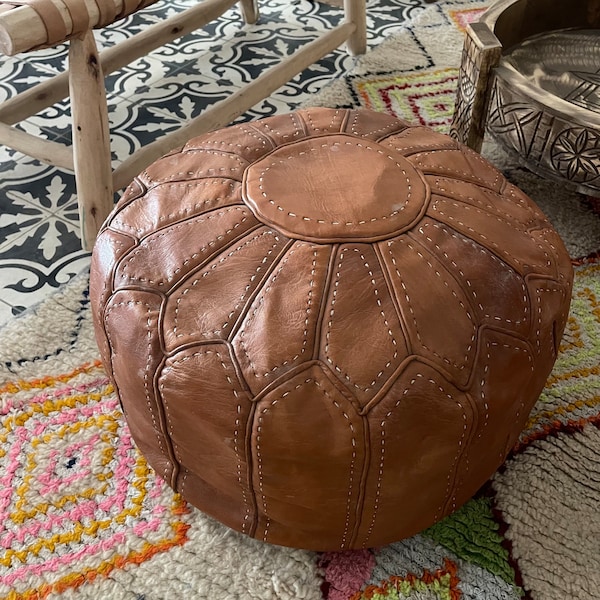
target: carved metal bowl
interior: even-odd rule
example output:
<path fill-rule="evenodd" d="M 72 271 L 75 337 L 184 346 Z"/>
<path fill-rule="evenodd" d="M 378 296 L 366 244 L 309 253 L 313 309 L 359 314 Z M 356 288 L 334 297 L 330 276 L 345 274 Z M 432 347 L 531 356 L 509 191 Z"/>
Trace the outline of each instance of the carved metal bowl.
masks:
<path fill-rule="evenodd" d="M 451 131 L 453 137 L 479 151 L 485 130 L 503 146 L 516 154 L 522 164 L 540 175 L 560 181 L 587 194 L 600 197 L 600 0 L 573 0 L 569 2 L 557 2 L 553 0 L 499 0 L 490 7 L 478 21 L 468 25 L 460 70 L 456 109 Z"/>
<path fill-rule="evenodd" d="M 487 131 L 505 146 L 515 151 L 530 169 L 542 175 L 565 180 L 583 192 L 593 195 L 600 195 L 600 72 L 600 30 L 564 30 L 542 34 L 525 40 L 504 54 L 493 74 L 487 123 Z"/>

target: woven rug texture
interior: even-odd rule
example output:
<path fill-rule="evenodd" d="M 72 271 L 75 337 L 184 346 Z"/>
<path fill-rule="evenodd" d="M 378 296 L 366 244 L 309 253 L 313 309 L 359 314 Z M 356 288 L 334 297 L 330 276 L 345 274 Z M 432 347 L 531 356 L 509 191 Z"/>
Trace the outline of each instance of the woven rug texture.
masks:
<path fill-rule="evenodd" d="M 541 206 L 565 241 L 576 268 L 571 312 L 557 363 L 519 441 L 504 465 L 472 500 L 442 522 L 412 538 L 382 548 L 338 553 L 320 553 L 270 546 L 233 532 L 191 507 L 156 476 L 135 447 L 95 346 L 89 306 L 87 273 L 77 276 L 47 301 L 0 329 L 0 600 L 76 599 L 139 600 L 179 599 L 438 600 L 588 600 L 600 598 L 600 263 L 600 204 L 531 174 L 489 140 L 483 153 Z M 368 107 L 446 131 L 451 120 L 465 23 L 479 17 L 488 2 L 439 0 L 375 50 L 358 59 L 352 72 L 328 85 L 310 104 L 337 107 Z"/>

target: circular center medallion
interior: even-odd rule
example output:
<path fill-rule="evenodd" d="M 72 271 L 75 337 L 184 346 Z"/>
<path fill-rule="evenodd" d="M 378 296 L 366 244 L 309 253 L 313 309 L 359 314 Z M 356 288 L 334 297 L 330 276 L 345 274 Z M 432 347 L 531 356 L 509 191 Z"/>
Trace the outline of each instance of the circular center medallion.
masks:
<path fill-rule="evenodd" d="M 398 235 L 409 228 L 419 219 L 426 208 L 429 196 L 428 187 L 418 171 L 403 156 L 373 141 L 344 134 L 337 134 L 305 139 L 280 147 L 248 168 L 244 176 L 243 199 L 259 220 L 276 228 L 289 237 L 327 243 L 349 240 L 360 241 L 373 241 Z"/>

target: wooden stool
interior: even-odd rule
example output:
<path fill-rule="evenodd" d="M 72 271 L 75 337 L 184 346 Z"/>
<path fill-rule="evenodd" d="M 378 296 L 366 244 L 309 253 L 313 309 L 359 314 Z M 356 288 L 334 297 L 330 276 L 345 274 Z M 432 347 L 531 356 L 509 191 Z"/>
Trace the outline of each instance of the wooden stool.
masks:
<path fill-rule="evenodd" d="M 226 125 L 312 64 L 345 42 L 349 51 L 354 54 L 364 53 L 366 43 L 366 23 L 365 0 L 344 0 L 345 19 L 341 23 L 300 49 L 229 97 L 204 112 L 181 128 L 139 149 L 113 171 L 111 166 L 110 146 L 104 77 L 154 50 L 215 20 L 235 4 L 237 0 L 205 0 L 153 26 L 101 53 L 97 50 L 92 30 L 105 27 L 151 4 L 157 0 L 26 0 L 0 1 L 0 52 L 10 56 L 60 44 L 69 41 L 69 70 L 29 89 L 0 104 L 0 142 L 43 162 L 75 171 L 83 247 L 90 250 L 102 223 L 113 207 L 115 191 L 124 187 L 147 165 L 193 136 Z M 41 139 L 10 126 L 37 113 L 68 96 L 71 102 L 73 147 Z M 238 0 L 246 23 L 254 23 L 258 15 L 256 0 Z"/>

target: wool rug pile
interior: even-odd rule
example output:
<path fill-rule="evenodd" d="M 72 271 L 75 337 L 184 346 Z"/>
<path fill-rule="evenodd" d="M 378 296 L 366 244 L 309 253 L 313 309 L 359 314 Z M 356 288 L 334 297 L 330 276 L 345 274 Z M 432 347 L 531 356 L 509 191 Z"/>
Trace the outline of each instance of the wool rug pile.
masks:
<path fill-rule="evenodd" d="M 483 152 L 541 206 L 566 242 L 576 269 L 571 312 L 557 363 L 519 441 L 504 465 L 474 498 L 453 515 L 415 537 L 381 548 L 340 553 L 318 553 L 270 546 L 228 530 L 187 504 L 158 478 L 135 448 L 95 345 L 89 307 L 87 274 L 79 275 L 48 300 L 0 330 L 0 600 L 57 598 L 125 600 L 192 599 L 431 600 L 597 599 L 600 586 L 600 259 L 600 213 L 598 203 L 531 175 L 491 142 Z M 440 0 L 375 50 L 358 60 L 354 70 L 316 95 L 313 104 L 331 106 L 366 106 L 446 131 L 451 118 L 464 24 L 480 15 L 485 2 Z"/>

